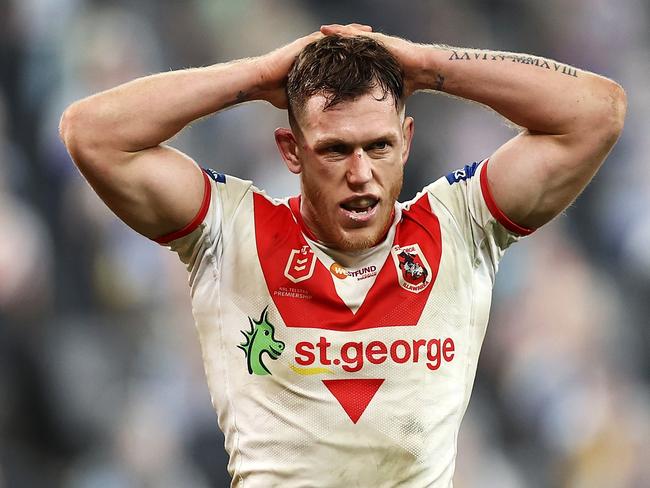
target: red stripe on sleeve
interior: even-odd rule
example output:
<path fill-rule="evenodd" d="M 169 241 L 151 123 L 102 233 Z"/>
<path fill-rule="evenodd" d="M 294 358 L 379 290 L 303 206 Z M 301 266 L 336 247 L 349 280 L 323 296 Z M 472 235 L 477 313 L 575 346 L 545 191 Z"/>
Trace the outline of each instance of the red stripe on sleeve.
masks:
<path fill-rule="evenodd" d="M 202 170 L 204 181 L 204 193 L 201 207 L 196 215 L 189 224 L 178 230 L 154 239 L 158 244 L 166 244 L 172 241 L 185 236 L 194 231 L 204 219 L 207 213 L 210 204 L 211 196 L 211 186 L 208 175 Z"/>
<path fill-rule="evenodd" d="M 514 222 L 503 213 L 496 203 L 488 185 L 487 170 L 489 160 L 486 160 L 481 171 L 480 178 L 480 183 L 483 196 L 487 206 L 492 216 L 508 230 L 521 236 L 525 236 L 530 234 L 536 229 L 530 229 L 522 226 Z"/>

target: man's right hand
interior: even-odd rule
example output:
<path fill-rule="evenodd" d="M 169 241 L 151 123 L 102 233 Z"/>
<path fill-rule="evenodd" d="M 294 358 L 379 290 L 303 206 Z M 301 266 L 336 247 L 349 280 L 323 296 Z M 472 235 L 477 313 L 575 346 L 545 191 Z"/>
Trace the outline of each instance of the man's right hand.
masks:
<path fill-rule="evenodd" d="M 256 59 L 257 64 L 261 81 L 261 92 L 258 98 L 267 101 L 276 107 L 282 109 L 288 109 L 286 94 L 286 83 L 288 74 L 295 60 L 304 47 L 313 42 L 323 37 L 323 33 L 315 32 L 311 34 L 298 39 L 290 43 Z"/>
<path fill-rule="evenodd" d="M 346 37 L 355 36 L 367 36 L 379 42 L 390 51 L 400 64 L 404 72 L 405 80 L 404 95 L 405 99 L 418 90 L 431 88 L 427 83 L 423 81 L 423 73 L 422 54 L 427 48 L 423 45 L 419 44 L 397 37 L 359 28 L 360 24 L 350 24 L 346 25 L 334 24 L 321 26 L 320 32 L 326 35 L 337 35 Z"/>
<path fill-rule="evenodd" d="M 259 68 L 263 89 L 259 98 L 267 101 L 280 109 L 287 109 L 286 87 L 287 77 L 290 70 L 294 62 L 304 47 L 313 42 L 325 36 L 322 32 L 318 31 L 306 36 L 298 39 L 286 45 L 256 59 L 259 64 Z M 364 33 L 372 32 L 372 28 L 367 25 L 354 23 L 343 26 Z"/>

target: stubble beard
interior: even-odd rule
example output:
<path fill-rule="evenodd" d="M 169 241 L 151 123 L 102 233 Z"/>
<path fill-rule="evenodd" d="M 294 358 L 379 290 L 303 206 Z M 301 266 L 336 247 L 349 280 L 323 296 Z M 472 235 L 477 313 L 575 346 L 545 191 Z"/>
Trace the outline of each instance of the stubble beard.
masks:
<path fill-rule="evenodd" d="M 309 201 L 314 211 L 311 216 L 312 224 L 312 231 L 322 243 L 333 249 L 352 252 L 365 250 L 376 245 L 382 240 L 391 224 L 392 211 L 402 188 L 404 174 L 400 173 L 399 179 L 390 187 L 388 194 L 389 207 L 380 209 L 384 215 L 378 216 L 382 221 L 382 225 L 375 231 L 369 234 L 365 232 L 358 232 L 362 235 L 355 235 L 340 228 L 336 218 L 327 212 L 327 200 L 321 187 L 311 182 L 308 178 L 303 178 L 302 185 L 303 198 Z"/>

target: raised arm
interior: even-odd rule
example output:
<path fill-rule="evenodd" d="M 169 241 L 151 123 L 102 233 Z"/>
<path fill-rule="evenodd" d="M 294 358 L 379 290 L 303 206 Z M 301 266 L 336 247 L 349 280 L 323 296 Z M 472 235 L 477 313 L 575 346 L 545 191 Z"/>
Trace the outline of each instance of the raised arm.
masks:
<path fill-rule="evenodd" d="M 333 25 L 321 28 L 324 34 L 369 35 L 384 43 L 402 63 L 410 93 L 420 90 L 436 90 L 485 104 L 525 130 L 502 146 L 490 157 L 488 183 L 497 205 L 512 220 L 523 227 L 537 228 L 550 220 L 570 204 L 593 177 L 620 135 L 626 110 L 626 98 L 622 87 L 609 79 L 550 60 L 528 55 L 418 44 L 386 35 L 356 31 L 353 27 Z"/>
<path fill-rule="evenodd" d="M 78 168 L 103 201 L 129 226 L 149 238 L 155 238 L 182 228 L 192 220 L 200 208 L 204 191 L 204 179 L 198 166 L 186 155 L 163 144 L 192 121 L 236 104 L 252 100 L 264 100 L 286 109 L 285 78 L 295 58 L 303 47 L 323 35 L 314 33 L 263 56 L 208 67 L 168 72 L 141 78 L 73 103 L 64 113 L 60 125 L 61 137 Z"/>

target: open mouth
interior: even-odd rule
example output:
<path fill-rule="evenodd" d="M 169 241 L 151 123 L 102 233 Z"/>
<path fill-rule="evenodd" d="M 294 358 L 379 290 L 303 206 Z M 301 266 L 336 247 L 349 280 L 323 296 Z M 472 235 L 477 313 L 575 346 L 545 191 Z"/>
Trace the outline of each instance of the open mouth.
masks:
<path fill-rule="evenodd" d="M 349 199 L 340 204 L 341 208 L 347 212 L 352 218 L 368 216 L 373 213 L 374 210 L 379 202 L 378 198 L 371 196 L 363 196 Z"/>

